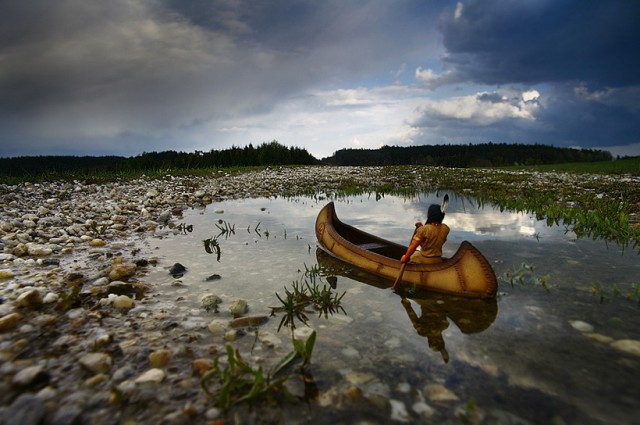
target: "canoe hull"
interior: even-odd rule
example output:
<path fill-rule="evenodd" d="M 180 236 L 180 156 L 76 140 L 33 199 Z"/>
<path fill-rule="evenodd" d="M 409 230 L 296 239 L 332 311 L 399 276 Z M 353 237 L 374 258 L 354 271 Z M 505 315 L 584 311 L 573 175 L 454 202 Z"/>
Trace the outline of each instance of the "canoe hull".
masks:
<path fill-rule="evenodd" d="M 340 221 L 336 215 L 334 202 L 330 202 L 318 214 L 315 229 L 319 246 L 328 253 L 348 263 L 394 282 L 399 273 L 401 266 L 399 259 L 406 251 L 407 247 L 372 235 Z M 454 255 L 441 263 L 433 264 L 421 264 L 407 263 L 401 282 L 405 285 L 413 285 L 421 288 L 439 292 L 472 297 L 485 298 L 495 297 L 497 290 L 497 279 L 489 261 L 470 243 L 464 240 Z"/>

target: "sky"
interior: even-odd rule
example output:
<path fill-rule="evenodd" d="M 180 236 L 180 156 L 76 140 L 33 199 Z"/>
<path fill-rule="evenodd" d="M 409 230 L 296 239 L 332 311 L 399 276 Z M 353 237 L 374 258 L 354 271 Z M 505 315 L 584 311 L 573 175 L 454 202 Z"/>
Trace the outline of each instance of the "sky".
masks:
<path fill-rule="evenodd" d="M 0 157 L 40 155 L 105 155 L 134 156 L 144 152 L 172 150 L 188 152 L 217 150 L 278 140 L 282 145 L 304 148 L 320 160 L 343 148 L 376 149 L 384 145 L 397 146 L 485 143 L 517 143 L 605 149 L 616 155 L 640 155 L 640 1 L 636 0 L 258 0 L 0 0 Z"/>

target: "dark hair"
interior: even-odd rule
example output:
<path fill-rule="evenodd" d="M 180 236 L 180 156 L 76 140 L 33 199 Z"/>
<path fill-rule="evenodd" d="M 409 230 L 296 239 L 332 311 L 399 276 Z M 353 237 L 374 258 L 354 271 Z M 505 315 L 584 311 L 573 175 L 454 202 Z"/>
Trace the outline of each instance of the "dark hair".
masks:
<path fill-rule="evenodd" d="M 441 209 L 440 205 L 434 204 L 433 204 L 429 207 L 428 212 L 427 223 L 432 223 L 434 222 L 441 223 L 445 216 L 445 214 Z"/>

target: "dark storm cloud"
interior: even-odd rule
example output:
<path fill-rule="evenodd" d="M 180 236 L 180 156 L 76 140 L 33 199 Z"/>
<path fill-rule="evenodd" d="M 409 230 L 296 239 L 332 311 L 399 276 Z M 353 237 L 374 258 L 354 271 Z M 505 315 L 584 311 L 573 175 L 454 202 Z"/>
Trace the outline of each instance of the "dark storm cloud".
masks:
<path fill-rule="evenodd" d="M 205 150 L 277 139 L 313 150 L 321 146 L 324 155 L 346 146 L 375 147 L 384 144 L 467 142 L 493 140 L 588 146 L 637 143 L 638 101 L 638 2 L 630 0 L 590 1 L 544 0 L 529 1 L 485 0 L 457 1 L 229 0 L 0 0 L 0 156 L 21 154 L 100 153 L 131 155 L 150 150 Z"/>
<path fill-rule="evenodd" d="M 552 0 L 530 1 L 495 0 L 472 0 L 445 14 L 440 24 L 444 45 L 447 50 L 446 64 L 454 68 L 458 78 L 462 81 L 493 85 L 519 83 L 532 85 L 542 83 L 553 83 L 571 81 L 585 81 L 599 86 L 616 87 L 640 84 L 640 56 L 637 49 L 640 44 L 640 2 L 627 0 L 586 1 L 580 0 Z"/>
<path fill-rule="evenodd" d="M 637 47 L 640 43 L 640 2 L 624 0 L 598 1 L 547 0 L 533 1 L 491 0 L 471 0 L 458 3 L 443 13 L 440 25 L 446 52 L 443 56 L 443 69 L 439 74 L 430 69 L 418 69 L 416 77 L 426 85 L 435 88 L 456 84 L 497 86 L 497 90 L 457 100 L 458 109 L 448 108 L 446 102 L 428 103 L 419 108 L 412 124 L 424 134 L 465 142 L 481 139 L 508 142 L 541 143 L 565 146 L 598 147 L 635 144 L 640 142 L 640 111 L 638 97 L 640 90 L 640 57 Z M 522 93 L 535 87 L 540 92 L 533 110 L 514 98 L 504 98 L 501 87 L 519 87 Z"/>
<path fill-rule="evenodd" d="M 216 122 L 268 113 L 283 100 L 322 85 L 358 85 L 362 79 L 397 69 L 398 38 L 403 37 L 419 44 L 429 31 L 415 15 L 421 6 L 406 5 L 399 7 L 385 1 L 363 2 L 254 1 L 220 0 L 166 1 L 116 0 L 104 1 L 74 0 L 48 1 L 27 0 L 19 2 L 0 1 L 0 126 L 0 155 L 10 152 L 20 144 L 23 150 L 33 142 L 31 151 L 49 153 L 75 145 L 87 151 L 112 139 L 111 149 L 151 150 L 173 144 L 178 150 L 187 138 L 205 140 Z M 146 139 L 156 144 L 148 146 L 138 145 Z M 439 14 L 431 13 L 428 18 L 434 23 Z M 278 136 L 265 133 L 265 140 Z"/>

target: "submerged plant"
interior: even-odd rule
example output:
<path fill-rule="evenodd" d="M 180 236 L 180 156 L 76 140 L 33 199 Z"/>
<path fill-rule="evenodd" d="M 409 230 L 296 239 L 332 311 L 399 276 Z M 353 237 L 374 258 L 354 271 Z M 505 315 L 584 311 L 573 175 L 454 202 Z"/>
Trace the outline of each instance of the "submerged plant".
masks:
<path fill-rule="evenodd" d="M 535 266 L 523 262 L 519 268 L 511 271 L 506 271 L 500 278 L 509 283 L 513 288 L 515 283 L 518 283 L 523 286 L 528 284 L 539 285 L 543 287 L 546 291 L 550 290 L 548 283 L 551 275 L 538 276 L 535 272 Z"/>
<path fill-rule="evenodd" d="M 640 305 L 640 285 L 633 283 L 628 291 L 624 292 L 619 288 L 617 284 L 614 284 L 610 287 L 601 285 L 601 284 L 592 283 L 591 288 L 591 292 L 594 296 L 598 296 L 602 305 L 608 296 L 617 297 L 624 296 L 627 300 L 632 301 L 636 301 L 639 307 Z"/>

